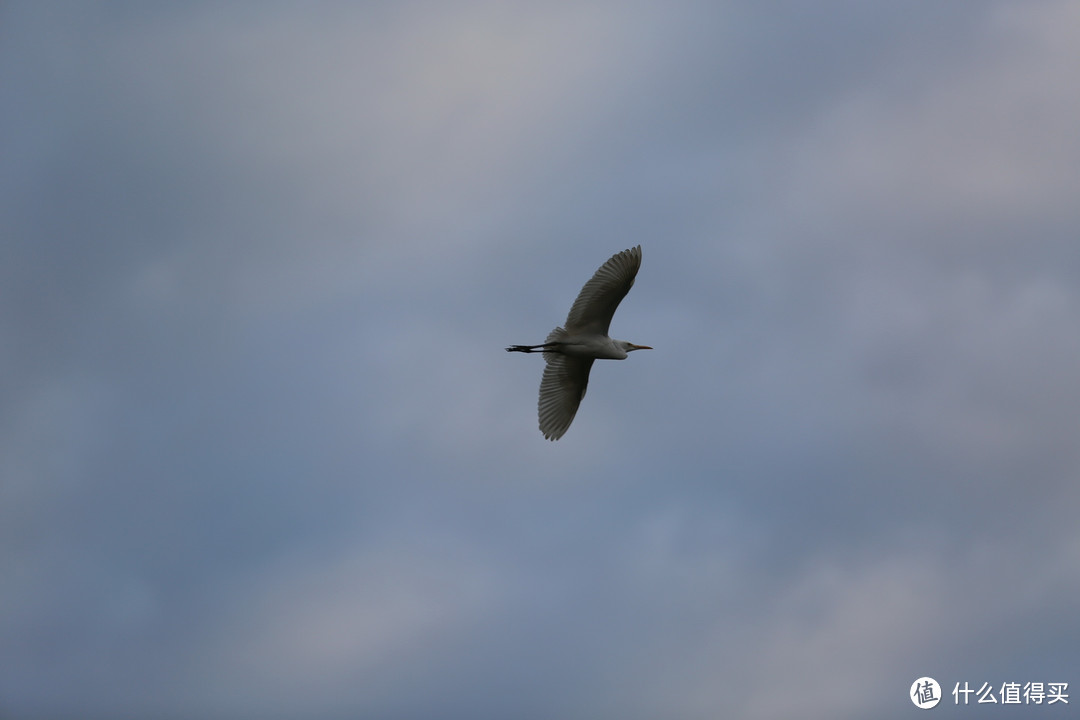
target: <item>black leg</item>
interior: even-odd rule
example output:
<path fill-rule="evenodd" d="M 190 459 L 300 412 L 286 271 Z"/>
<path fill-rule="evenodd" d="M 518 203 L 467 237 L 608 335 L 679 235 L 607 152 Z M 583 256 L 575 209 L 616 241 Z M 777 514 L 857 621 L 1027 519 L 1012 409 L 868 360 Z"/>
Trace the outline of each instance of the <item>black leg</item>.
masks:
<path fill-rule="evenodd" d="M 529 346 L 519 345 L 515 345 L 505 348 L 507 352 L 517 352 L 530 353 L 540 351 L 550 348 L 558 344 L 555 342 Z"/>

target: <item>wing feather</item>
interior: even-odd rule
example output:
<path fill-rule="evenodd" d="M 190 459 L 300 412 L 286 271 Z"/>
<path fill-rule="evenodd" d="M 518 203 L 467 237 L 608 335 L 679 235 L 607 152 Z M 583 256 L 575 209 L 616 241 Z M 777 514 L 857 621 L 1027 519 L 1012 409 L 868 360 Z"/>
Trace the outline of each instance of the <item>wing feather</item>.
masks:
<path fill-rule="evenodd" d="M 586 392 L 590 369 L 595 359 L 586 357 L 564 355 L 559 353 L 544 353 L 546 364 L 541 384 L 538 404 L 539 428 L 548 440 L 557 440 L 563 436 L 573 421 L 580 403 Z"/>
<path fill-rule="evenodd" d="M 566 330 L 573 334 L 592 334 L 607 335 L 611 319 L 621 301 L 632 287 L 641 263 L 641 247 L 639 245 L 613 256 L 599 268 L 593 276 L 584 286 L 572 306 L 565 324 Z"/>

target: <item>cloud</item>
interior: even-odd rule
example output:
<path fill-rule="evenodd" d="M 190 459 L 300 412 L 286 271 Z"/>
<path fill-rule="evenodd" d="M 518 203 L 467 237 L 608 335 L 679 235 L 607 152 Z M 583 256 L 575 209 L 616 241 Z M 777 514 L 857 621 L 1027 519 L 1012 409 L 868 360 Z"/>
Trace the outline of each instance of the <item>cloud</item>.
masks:
<path fill-rule="evenodd" d="M 1075 272 L 1075 21 L 1071 3 L 896 10 L 837 2 L 809 13 L 732 3 L 720 9 L 467 5 L 213 7 L 53 11 L 6 7 L 0 104 L 12 129 L 0 175 L 0 308 L 0 562 L 1 648 L 17 671 L 0 683 L 6 715 L 104 714 L 541 717 L 848 717 L 910 712 L 902 697 L 915 676 L 1067 680 L 1076 640 L 1066 627 L 1078 579 L 1074 528 L 1078 335 Z M 657 350 L 597 368 L 575 428 L 558 444 L 542 442 L 534 423 L 541 359 L 507 356 L 502 346 L 544 337 L 603 259 L 642 241 L 646 263 L 612 330 Z"/>
<path fill-rule="evenodd" d="M 211 661 L 192 668 L 212 696 L 239 710 L 256 703 L 262 712 L 285 716 L 299 711 L 332 712 L 343 705 L 375 711 L 395 704 L 394 695 L 407 689 L 409 675 L 423 669 L 428 654 L 478 628 L 500 600 L 497 582 L 489 570 L 478 563 L 474 553 L 446 545 L 412 548 L 373 548 L 366 543 L 353 545 L 336 557 L 308 553 L 292 555 L 237 581 L 217 636 L 202 636 L 201 653 Z M 324 697 L 313 704 L 309 698 Z"/>

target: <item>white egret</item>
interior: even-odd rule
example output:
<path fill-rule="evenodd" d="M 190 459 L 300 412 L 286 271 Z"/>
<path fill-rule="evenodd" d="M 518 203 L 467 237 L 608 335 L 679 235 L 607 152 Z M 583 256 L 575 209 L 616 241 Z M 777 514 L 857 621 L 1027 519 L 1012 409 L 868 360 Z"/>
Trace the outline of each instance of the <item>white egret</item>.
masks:
<path fill-rule="evenodd" d="M 546 364 L 540 388 L 538 408 L 539 427 L 545 438 L 554 441 L 563 436 L 572 422 L 587 388 L 589 373 L 595 359 L 625 359 L 630 351 L 653 348 L 610 338 L 608 334 L 609 324 L 619 304 L 632 286 L 641 263 L 641 245 L 616 254 L 603 264 L 583 287 L 571 308 L 564 327 L 555 327 L 543 344 L 527 346 L 515 345 L 505 348 L 509 352 L 543 352 Z"/>

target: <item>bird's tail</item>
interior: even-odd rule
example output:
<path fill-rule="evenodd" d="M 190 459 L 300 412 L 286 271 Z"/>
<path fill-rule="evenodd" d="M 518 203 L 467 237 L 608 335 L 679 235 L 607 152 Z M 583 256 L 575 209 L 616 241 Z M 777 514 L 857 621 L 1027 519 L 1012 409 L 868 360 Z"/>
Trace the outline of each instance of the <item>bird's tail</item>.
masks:
<path fill-rule="evenodd" d="M 544 344 L 557 343 L 561 343 L 570 335 L 563 327 L 556 327 L 547 337 Z M 553 356 L 558 356 L 560 353 L 545 350 L 544 353 L 545 361 Z"/>

